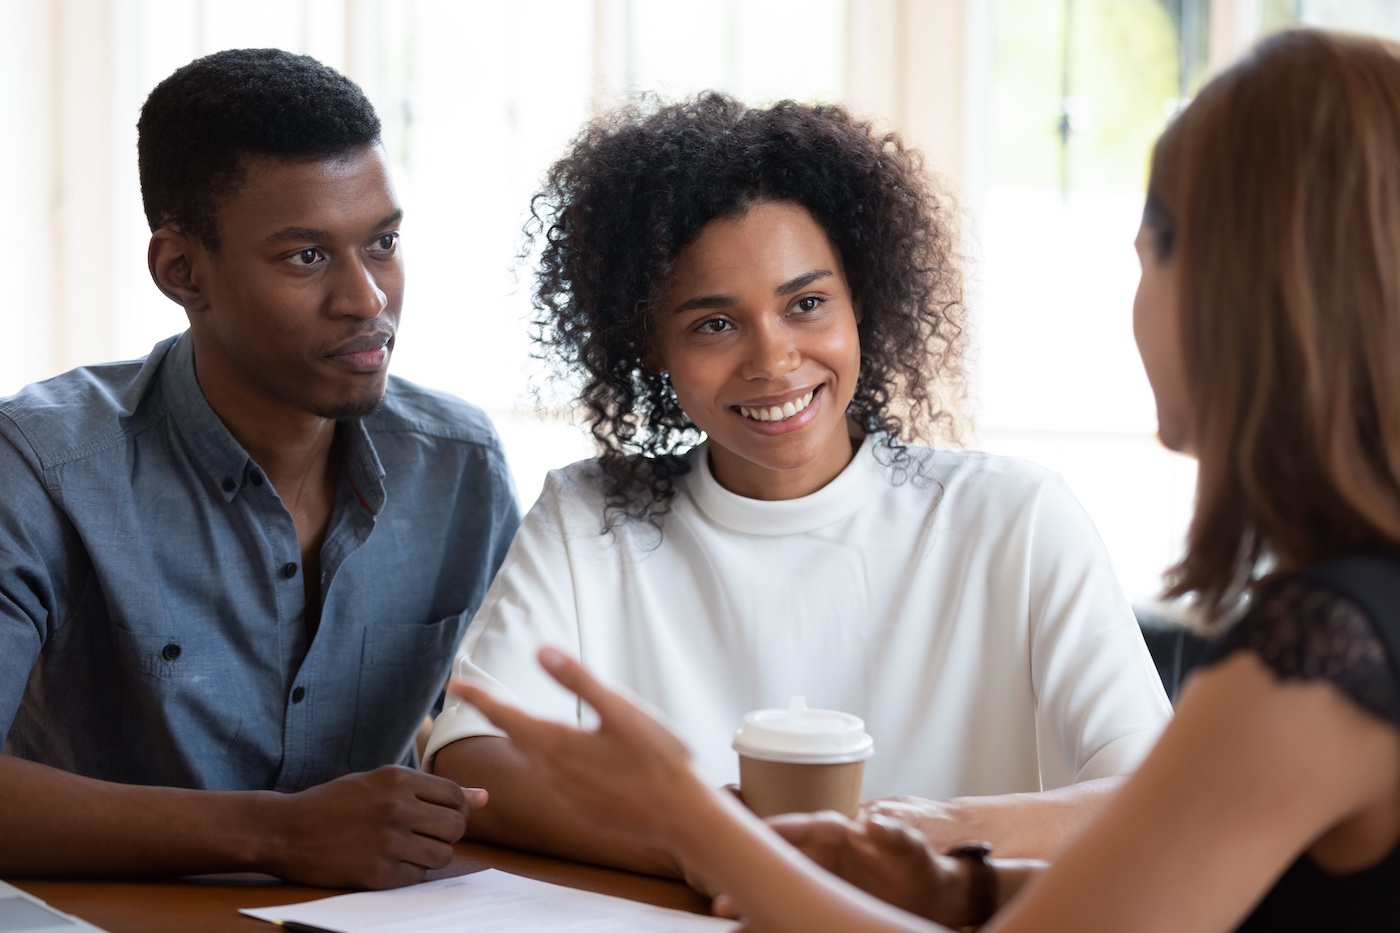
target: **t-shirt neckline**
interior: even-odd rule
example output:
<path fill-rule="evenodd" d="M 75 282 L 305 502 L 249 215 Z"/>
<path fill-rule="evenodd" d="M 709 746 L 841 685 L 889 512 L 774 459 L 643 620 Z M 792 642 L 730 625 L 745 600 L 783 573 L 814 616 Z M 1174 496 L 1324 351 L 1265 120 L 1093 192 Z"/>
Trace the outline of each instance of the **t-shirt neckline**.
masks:
<path fill-rule="evenodd" d="M 713 475 L 708 458 L 708 441 L 688 453 L 691 469 L 681 480 L 683 492 L 688 494 L 698 510 L 711 521 L 742 533 L 769 536 L 806 533 L 838 521 L 858 510 L 889 486 L 887 470 L 873 454 L 880 435 L 866 436 L 850 462 L 831 482 L 810 495 L 788 500 L 760 500 L 739 495 L 724 488 Z"/>

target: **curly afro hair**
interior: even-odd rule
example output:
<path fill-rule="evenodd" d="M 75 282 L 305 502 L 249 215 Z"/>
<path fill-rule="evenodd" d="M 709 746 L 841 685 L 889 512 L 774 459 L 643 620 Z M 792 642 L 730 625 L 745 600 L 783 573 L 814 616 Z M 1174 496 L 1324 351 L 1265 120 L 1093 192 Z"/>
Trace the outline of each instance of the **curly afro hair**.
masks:
<path fill-rule="evenodd" d="M 526 236 L 541 247 L 534 300 L 536 351 L 560 379 L 582 379 L 578 399 L 601 454 L 607 509 L 605 528 L 622 516 L 659 522 L 675 494 L 673 479 L 688 468 L 681 455 L 703 438 L 678 404 L 665 375 L 643 364 L 654 337 L 652 314 L 677 256 L 713 218 L 741 216 L 755 203 L 779 201 L 800 204 L 819 222 L 837 250 L 859 307 L 860 377 L 847 415 L 866 432 L 880 432 L 889 463 L 907 465 L 906 441 L 923 438 L 938 422 L 953 422 L 933 383 L 961 392 L 964 315 L 961 280 L 946 203 L 924 172 L 921 158 L 894 134 L 881 134 L 840 107 L 783 101 L 765 109 L 750 108 L 723 94 L 707 93 L 687 102 L 631 106 L 587 125 L 534 198 Z"/>
<path fill-rule="evenodd" d="M 358 85 L 312 58 L 276 49 L 243 49 L 219 51 L 183 66 L 157 85 L 144 103 L 138 122 L 138 163 L 145 214 L 152 232 L 166 225 L 193 235 L 213 251 L 219 247 L 215 214 L 222 200 L 237 190 L 244 178 L 242 159 L 248 155 L 265 155 L 287 160 L 335 158 L 379 141 L 382 124 Z"/>

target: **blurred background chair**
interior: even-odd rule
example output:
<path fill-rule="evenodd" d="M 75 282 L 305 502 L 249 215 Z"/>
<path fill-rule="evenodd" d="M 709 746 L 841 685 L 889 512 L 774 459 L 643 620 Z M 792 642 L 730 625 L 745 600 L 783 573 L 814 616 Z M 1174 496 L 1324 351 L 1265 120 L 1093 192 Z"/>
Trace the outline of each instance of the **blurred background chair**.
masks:
<path fill-rule="evenodd" d="M 1136 603 L 1133 607 L 1144 639 L 1155 664 L 1168 698 L 1175 704 L 1180 688 L 1188 674 L 1203 661 L 1210 651 L 1211 640 L 1189 628 L 1169 607 L 1154 603 Z"/>

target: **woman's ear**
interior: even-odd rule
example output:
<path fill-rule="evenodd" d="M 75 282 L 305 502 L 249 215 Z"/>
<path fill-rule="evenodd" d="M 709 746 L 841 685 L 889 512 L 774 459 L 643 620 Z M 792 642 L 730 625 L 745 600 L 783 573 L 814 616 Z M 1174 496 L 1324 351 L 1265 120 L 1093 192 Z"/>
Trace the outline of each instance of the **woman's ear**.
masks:
<path fill-rule="evenodd" d="M 205 297 L 198 283 L 196 264 L 204 253 L 203 247 L 188 234 L 163 226 L 152 234 L 148 247 L 148 268 L 154 282 L 163 294 L 190 312 L 198 310 L 205 305 Z"/>

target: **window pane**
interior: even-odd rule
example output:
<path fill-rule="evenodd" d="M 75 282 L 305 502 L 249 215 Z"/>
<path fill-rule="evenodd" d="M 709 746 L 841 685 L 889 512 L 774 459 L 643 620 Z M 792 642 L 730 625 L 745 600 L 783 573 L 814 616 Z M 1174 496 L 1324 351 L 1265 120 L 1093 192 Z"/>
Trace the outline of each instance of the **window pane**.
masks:
<path fill-rule="evenodd" d="M 985 190 L 972 193 L 976 214 L 973 236 L 977 355 L 976 417 L 980 446 L 1033 459 L 1063 472 L 1101 530 L 1129 596 L 1150 598 L 1179 546 L 1190 509 L 1193 464 L 1162 450 L 1155 440 L 1155 409 L 1132 336 L 1131 311 L 1138 270 L 1132 243 L 1139 222 L 1151 146 L 1198 70 L 1202 6 L 1153 0 L 996 0 L 991 16 Z M 1193 51 L 1183 69 L 1183 30 Z"/>

